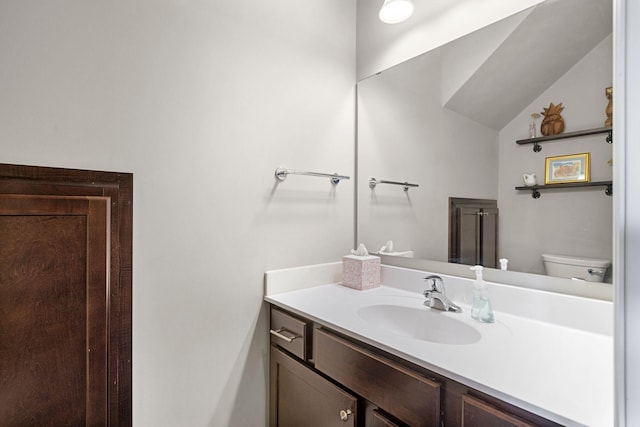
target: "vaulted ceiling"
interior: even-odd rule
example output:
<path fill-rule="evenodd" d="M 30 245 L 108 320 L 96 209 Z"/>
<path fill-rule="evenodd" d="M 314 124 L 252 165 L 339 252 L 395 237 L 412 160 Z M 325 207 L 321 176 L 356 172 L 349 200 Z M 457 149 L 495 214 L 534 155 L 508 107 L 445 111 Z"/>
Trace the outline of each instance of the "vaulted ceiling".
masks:
<path fill-rule="evenodd" d="M 443 68 L 443 104 L 448 108 L 497 130 L 502 128 L 612 32 L 612 10 L 610 0 L 553 0 L 547 1 L 504 20 L 494 25 L 448 44 L 444 49 L 445 60 Z"/>

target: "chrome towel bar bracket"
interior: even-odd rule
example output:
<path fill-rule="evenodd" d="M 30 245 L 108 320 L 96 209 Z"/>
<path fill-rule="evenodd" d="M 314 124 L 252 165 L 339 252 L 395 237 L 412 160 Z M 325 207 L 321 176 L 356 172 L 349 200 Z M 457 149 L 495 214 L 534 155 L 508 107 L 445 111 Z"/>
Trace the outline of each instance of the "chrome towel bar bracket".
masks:
<path fill-rule="evenodd" d="M 288 169 L 280 167 L 276 169 L 275 174 L 276 179 L 280 181 L 284 181 L 289 174 L 302 175 L 320 177 L 328 177 L 334 185 L 339 183 L 341 179 L 342 180 L 347 180 L 351 177 L 344 175 L 340 175 L 336 173 L 332 174 L 328 173 L 308 172 Z"/>
<path fill-rule="evenodd" d="M 377 179 L 372 177 L 369 181 L 369 185 L 371 189 L 375 188 L 377 184 L 385 184 L 398 185 L 403 186 L 403 188 L 405 192 L 409 190 L 409 188 L 414 187 L 419 187 L 419 185 L 417 184 L 410 183 L 406 182 L 402 182 L 383 180 L 375 180 Z"/>

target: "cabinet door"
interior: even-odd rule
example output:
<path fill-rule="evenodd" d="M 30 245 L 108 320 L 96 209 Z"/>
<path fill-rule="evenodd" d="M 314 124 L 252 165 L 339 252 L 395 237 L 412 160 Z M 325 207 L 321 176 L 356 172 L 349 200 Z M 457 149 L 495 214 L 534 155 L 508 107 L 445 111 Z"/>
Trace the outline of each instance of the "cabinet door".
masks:
<path fill-rule="evenodd" d="M 536 425 L 525 421 L 513 415 L 499 409 L 469 395 L 462 396 L 462 427 L 485 427 L 489 426 L 496 427 L 532 427 Z"/>
<path fill-rule="evenodd" d="M 63 197 L 0 195 L 0 309 L 0 420 L 2 425 L 87 425 L 96 426 L 107 425 L 108 327 L 107 323 L 108 263 L 109 199 L 102 197 Z"/>
<path fill-rule="evenodd" d="M 367 427 L 402 427 L 396 421 L 392 420 L 385 414 L 378 410 L 373 410 L 370 424 L 367 425 Z"/>
<path fill-rule="evenodd" d="M 328 381 L 306 366 L 290 357 L 280 350 L 271 345 L 270 380 L 270 427 L 333 427 L 356 427 L 357 399 Z"/>
<path fill-rule="evenodd" d="M 361 425 L 365 427 L 408 427 L 407 425 L 397 420 L 370 402 L 365 400 L 361 400 L 360 403 L 361 412 L 363 413 L 364 423 L 362 418 L 359 420 Z"/>

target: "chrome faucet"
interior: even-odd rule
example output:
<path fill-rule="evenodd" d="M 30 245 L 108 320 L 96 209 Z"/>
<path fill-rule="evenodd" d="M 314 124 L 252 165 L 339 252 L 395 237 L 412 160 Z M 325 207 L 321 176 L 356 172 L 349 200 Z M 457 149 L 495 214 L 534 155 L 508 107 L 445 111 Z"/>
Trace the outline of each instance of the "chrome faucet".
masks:
<path fill-rule="evenodd" d="M 425 297 L 424 305 L 428 307 L 445 311 L 462 312 L 461 308 L 455 304 L 446 296 L 444 286 L 443 279 L 439 276 L 435 275 L 431 275 L 423 279 L 430 283 L 430 289 L 425 290 L 423 294 Z"/>

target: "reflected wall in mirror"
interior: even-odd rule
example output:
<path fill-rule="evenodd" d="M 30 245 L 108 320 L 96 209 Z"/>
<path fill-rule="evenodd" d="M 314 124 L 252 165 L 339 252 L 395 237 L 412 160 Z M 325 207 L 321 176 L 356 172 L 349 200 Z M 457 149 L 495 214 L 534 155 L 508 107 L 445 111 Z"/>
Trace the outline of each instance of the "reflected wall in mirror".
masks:
<path fill-rule="evenodd" d="M 516 140 L 528 138 L 532 113 L 541 113 L 544 107 L 562 102 L 566 132 L 602 127 L 606 118 L 605 110 L 608 103 L 604 90 L 612 83 L 612 6 L 610 0 L 550 0 L 358 82 L 358 196 L 357 239 L 374 251 L 392 239 L 396 251 L 414 251 L 416 258 L 447 261 L 449 244 L 449 198 L 497 199 L 499 211 L 498 249 L 500 258 L 507 258 L 509 270 L 538 274 L 545 274 L 541 254 L 546 253 L 612 259 L 612 199 L 600 188 L 553 189 L 534 199 L 530 191 L 519 191 L 514 188 L 523 185 L 523 174 L 535 173 L 540 184 L 544 177 L 545 157 L 591 152 L 591 181 L 612 180 L 612 146 L 606 143 L 604 135 L 544 142 L 540 152 L 534 152 L 531 145 L 517 145 Z M 371 177 L 383 180 L 415 182 L 421 186 L 405 192 L 398 186 L 367 186 Z"/>

